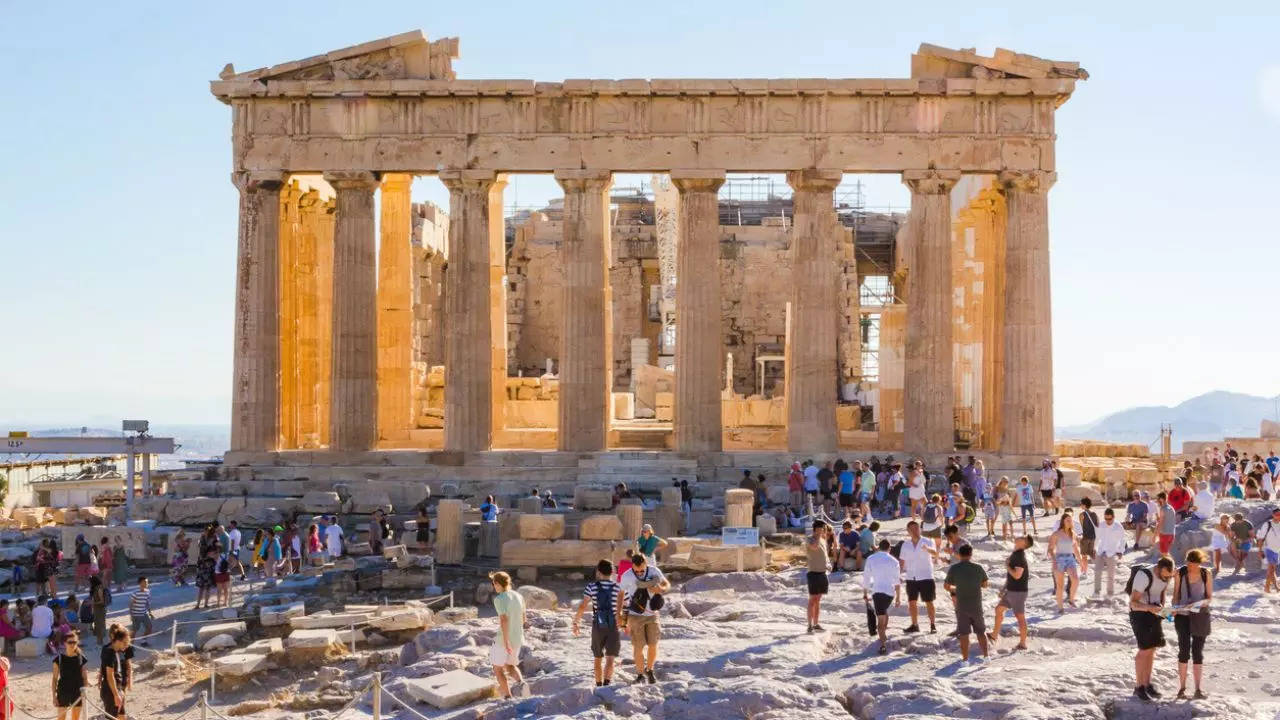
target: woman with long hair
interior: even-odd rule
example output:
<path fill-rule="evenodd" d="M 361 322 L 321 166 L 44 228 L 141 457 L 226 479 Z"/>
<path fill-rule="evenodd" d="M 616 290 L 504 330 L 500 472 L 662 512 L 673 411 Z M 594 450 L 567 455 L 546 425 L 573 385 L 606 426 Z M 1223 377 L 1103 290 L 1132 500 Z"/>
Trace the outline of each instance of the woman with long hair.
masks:
<path fill-rule="evenodd" d="M 175 585 L 185 586 L 187 583 L 185 578 L 189 557 L 190 546 L 191 542 L 183 529 L 179 529 L 174 538 L 174 553 L 171 568 L 171 575 Z"/>
<path fill-rule="evenodd" d="M 1075 596 L 1079 583 L 1079 570 L 1081 563 L 1078 544 L 1074 532 L 1074 523 L 1070 514 L 1064 514 L 1060 519 L 1058 528 L 1048 539 L 1048 558 L 1053 564 L 1053 573 L 1055 584 L 1055 599 L 1059 613 L 1064 612 L 1063 603 L 1064 589 L 1068 595 L 1067 601 L 1072 607 L 1076 607 Z M 1064 581 L 1070 579 L 1070 589 L 1065 587 Z"/>

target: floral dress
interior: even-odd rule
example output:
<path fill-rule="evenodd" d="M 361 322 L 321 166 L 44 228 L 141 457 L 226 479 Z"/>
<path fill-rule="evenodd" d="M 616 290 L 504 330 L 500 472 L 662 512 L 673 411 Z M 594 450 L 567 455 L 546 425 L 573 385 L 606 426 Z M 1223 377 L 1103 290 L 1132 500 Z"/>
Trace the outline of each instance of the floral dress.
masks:
<path fill-rule="evenodd" d="M 213 556 L 217 547 L 216 541 L 202 537 L 200 544 L 200 554 L 197 563 L 195 582 L 197 588 L 205 589 L 214 587 L 216 564 Z"/>
<path fill-rule="evenodd" d="M 190 544 L 190 539 L 186 537 L 182 537 L 176 541 L 176 548 L 173 559 L 171 573 L 175 584 L 185 584 L 185 573 L 188 562 L 188 556 Z"/>

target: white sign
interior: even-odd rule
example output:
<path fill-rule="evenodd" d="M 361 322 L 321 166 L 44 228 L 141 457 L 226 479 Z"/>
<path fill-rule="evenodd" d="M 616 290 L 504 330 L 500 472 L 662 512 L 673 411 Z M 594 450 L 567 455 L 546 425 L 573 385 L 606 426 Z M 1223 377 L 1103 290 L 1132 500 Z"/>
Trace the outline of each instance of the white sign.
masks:
<path fill-rule="evenodd" d="M 726 546 L 755 546 L 759 545 L 759 533 L 758 528 L 752 527 L 724 527 L 722 530 L 722 544 Z"/>

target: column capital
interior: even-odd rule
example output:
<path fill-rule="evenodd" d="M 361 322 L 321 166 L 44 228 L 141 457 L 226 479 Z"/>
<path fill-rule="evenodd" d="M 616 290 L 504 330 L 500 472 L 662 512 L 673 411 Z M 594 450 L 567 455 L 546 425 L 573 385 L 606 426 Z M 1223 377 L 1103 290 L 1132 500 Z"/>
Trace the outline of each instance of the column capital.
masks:
<path fill-rule="evenodd" d="M 791 171 L 786 174 L 787 181 L 794 191 L 832 192 L 842 180 L 843 171 L 839 169 L 829 169 L 811 168 Z"/>
<path fill-rule="evenodd" d="M 506 174 L 491 170 L 473 169 L 446 169 L 438 172 L 438 177 L 450 191 L 488 191 L 495 185 L 505 187 L 507 180 Z"/>
<path fill-rule="evenodd" d="M 251 171 L 232 171 L 231 176 L 231 181 L 241 192 L 262 190 L 267 191 L 277 191 L 283 186 L 287 178 L 288 174 L 282 171 L 271 171 L 253 170 Z"/>
<path fill-rule="evenodd" d="M 379 174 L 367 171 L 342 170 L 344 171 L 325 171 L 322 178 L 337 190 L 375 189 L 379 183 Z"/>
<path fill-rule="evenodd" d="M 1034 170 L 1032 171 L 1002 171 L 997 175 L 1001 188 L 1007 192 L 1011 190 L 1032 193 L 1047 193 L 1056 181 L 1058 173 L 1048 171 Z"/>
<path fill-rule="evenodd" d="M 946 170 L 929 169 L 925 170 L 903 170 L 902 179 L 914 194 L 936 195 L 949 193 L 961 176 L 961 172 L 957 170 Z"/>
<path fill-rule="evenodd" d="M 672 169 L 669 174 L 673 183 L 680 192 L 716 192 L 724 184 L 726 173 L 722 170 L 680 169 Z"/>
<path fill-rule="evenodd" d="M 612 186 L 613 174 L 611 170 L 579 169 L 560 169 L 554 171 L 553 175 L 557 182 L 565 192 L 579 192 L 588 191 L 597 192 L 606 190 Z"/>
<path fill-rule="evenodd" d="M 407 173 L 389 173 L 382 173 L 381 182 L 381 190 L 393 192 L 408 190 L 411 186 L 414 175 Z"/>

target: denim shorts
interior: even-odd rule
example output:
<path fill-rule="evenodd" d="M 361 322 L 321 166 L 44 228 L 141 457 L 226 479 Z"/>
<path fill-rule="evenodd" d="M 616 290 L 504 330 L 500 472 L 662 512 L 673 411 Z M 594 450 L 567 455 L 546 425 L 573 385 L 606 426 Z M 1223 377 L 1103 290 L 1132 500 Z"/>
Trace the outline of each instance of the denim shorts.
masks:
<path fill-rule="evenodd" d="M 1055 555 L 1054 566 L 1056 572 L 1067 572 L 1071 570 L 1078 570 L 1079 567 L 1074 554 L 1066 553 Z"/>

